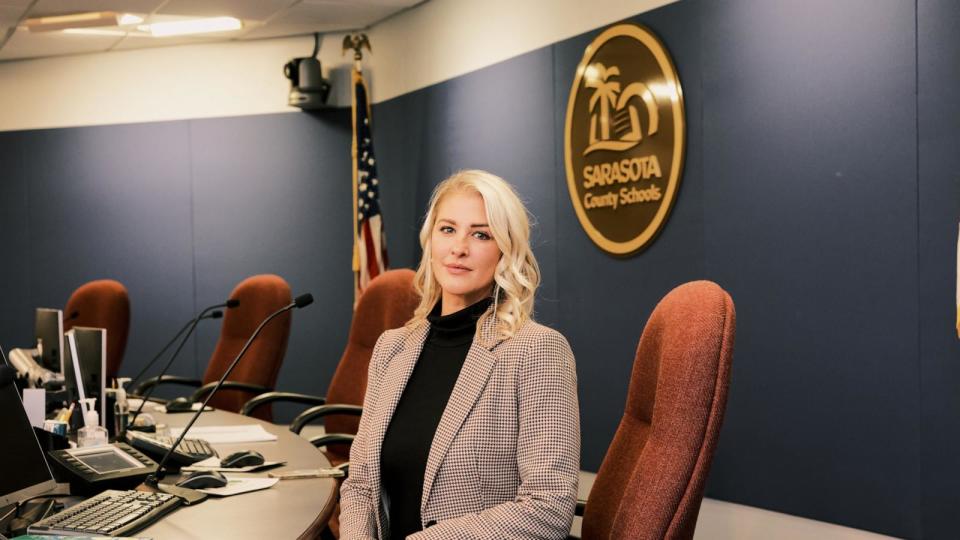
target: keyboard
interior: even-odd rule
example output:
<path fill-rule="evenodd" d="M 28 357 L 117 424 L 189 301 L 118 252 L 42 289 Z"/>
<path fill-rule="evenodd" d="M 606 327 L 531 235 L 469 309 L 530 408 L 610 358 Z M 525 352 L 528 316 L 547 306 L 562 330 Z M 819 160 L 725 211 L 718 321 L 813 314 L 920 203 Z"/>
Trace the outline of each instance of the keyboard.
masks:
<path fill-rule="evenodd" d="M 176 508 L 181 504 L 181 499 L 170 494 L 129 491 L 107 490 L 98 495 L 29 526 L 28 533 L 33 534 L 75 536 L 85 535 L 96 536 L 127 536 L 146 527 Z"/>
<path fill-rule="evenodd" d="M 167 462 L 179 466 L 187 466 L 211 457 L 219 455 L 206 440 L 200 439 L 194 439 L 185 438 Z M 135 432 L 127 432 L 127 438 L 132 446 L 159 461 L 169 451 L 176 439 L 171 437 Z"/>

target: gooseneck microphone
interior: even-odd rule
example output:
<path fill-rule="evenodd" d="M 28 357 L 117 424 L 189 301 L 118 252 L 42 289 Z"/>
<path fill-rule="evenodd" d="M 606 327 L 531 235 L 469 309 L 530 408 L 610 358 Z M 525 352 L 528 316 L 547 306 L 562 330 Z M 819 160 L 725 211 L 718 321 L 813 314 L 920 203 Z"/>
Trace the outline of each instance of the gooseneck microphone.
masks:
<path fill-rule="evenodd" d="M 158 383 L 148 389 L 144 396 L 141 396 L 141 403 L 127 423 L 127 426 L 133 426 L 136 419 L 139 415 L 155 389 L 160 383 L 165 375 L 195 329 L 199 321 L 207 318 L 216 319 L 221 318 L 224 314 L 218 309 L 225 307 L 228 309 L 236 308 L 240 303 L 238 299 L 229 299 L 227 302 L 210 306 L 201 311 L 195 318 L 190 321 L 180 331 L 147 366 L 149 368 L 177 338 L 181 334 L 188 328 L 190 328 L 183 337 L 175 351 L 161 371 L 158 377 Z M 125 435 L 125 429 L 124 433 L 118 434 L 118 439 Z M 146 368 L 138 375 L 138 377 L 142 375 Z M 133 386 L 131 383 L 131 390 Z"/>
<path fill-rule="evenodd" d="M 194 323 L 196 317 L 187 321 L 181 328 L 163 347 L 133 378 L 128 384 L 131 389 L 139 382 L 141 378 L 185 331 Z M 224 314 L 218 310 L 204 315 L 208 310 L 223 307 L 233 307 L 227 304 L 220 304 L 206 308 L 201 313 L 200 320 L 205 319 L 214 319 L 221 318 Z"/>
<path fill-rule="evenodd" d="M 210 400 L 217 392 L 232 372 L 252 343 L 268 323 L 281 314 L 295 308 L 299 309 L 307 306 L 313 302 L 312 294 L 304 294 L 297 297 L 289 304 L 267 316 L 258 326 L 244 345 L 236 357 L 224 372 L 214 388 L 207 395 L 199 409 L 184 428 L 182 432 L 161 460 L 155 472 L 143 482 L 147 485 L 178 496 L 185 499 L 187 504 L 192 504 L 204 499 L 206 495 L 174 486 L 160 485 L 159 480 L 165 476 L 164 466 L 204 410 Z"/>

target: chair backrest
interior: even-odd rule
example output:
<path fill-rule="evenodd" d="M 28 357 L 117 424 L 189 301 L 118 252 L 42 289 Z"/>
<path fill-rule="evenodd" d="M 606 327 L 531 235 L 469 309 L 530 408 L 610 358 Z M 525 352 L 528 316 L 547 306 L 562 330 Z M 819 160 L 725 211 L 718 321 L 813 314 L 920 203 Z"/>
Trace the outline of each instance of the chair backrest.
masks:
<path fill-rule="evenodd" d="M 102 328 L 107 329 L 107 365 L 106 376 L 107 382 L 116 377 L 122 362 L 128 336 L 130 320 L 130 307 L 127 289 L 116 280 L 103 279 L 89 282 L 76 289 L 71 295 L 64 310 L 64 331 L 68 331 L 75 326 Z"/>
<path fill-rule="evenodd" d="M 370 282 L 357 304 L 353 317 L 347 343 L 327 392 L 327 403 L 362 405 L 367 383 L 368 368 L 373 348 L 383 331 L 400 327 L 412 318 L 419 299 L 413 287 L 414 272 L 409 269 L 398 269 L 385 272 Z M 345 415 L 331 415 L 325 419 L 326 433 L 341 433 L 356 434 L 358 427 L 359 417 Z M 348 459 L 349 447 L 345 445 L 330 445 L 327 449 L 328 456 L 334 459 L 339 458 Z"/>
<path fill-rule="evenodd" d="M 252 276 L 240 282 L 228 298 L 240 300 L 237 307 L 225 310 L 220 336 L 203 378 L 205 384 L 219 379 L 257 327 L 267 316 L 291 302 L 290 286 L 279 276 L 266 274 Z M 261 385 L 273 389 L 286 351 L 292 316 L 289 311 L 278 316 L 265 327 L 236 367 L 228 379 L 232 381 Z M 219 391 L 210 401 L 212 406 L 237 413 L 244 403 L 254 397 L 255 393 L 236 390 Z M 272 420 L 272 413 L 269 406 L 259 408 L 254 415 L 265 420 Z"/>
<path fill-rule="evenodd" d="M 599 471 L 586 507 L 582 529 L 584 539 L 687 539 L 693 536 L 706 479 L 713 456 L 726 404 L 735 331 L 735 310 L 731 297 L 716 284 L 708 281 L 698 281 L 681 285 L 665 296 L 653 311 L 640 339 L 629 386 L 625 412 Z"/>

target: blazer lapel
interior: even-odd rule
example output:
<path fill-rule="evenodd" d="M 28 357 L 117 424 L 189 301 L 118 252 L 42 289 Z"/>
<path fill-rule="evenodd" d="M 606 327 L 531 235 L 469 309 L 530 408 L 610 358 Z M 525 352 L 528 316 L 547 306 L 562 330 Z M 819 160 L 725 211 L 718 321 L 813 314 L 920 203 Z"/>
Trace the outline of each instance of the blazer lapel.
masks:
<path fill-rule="evenodd" d="M 429 324 L 424 323 L 412 330 L 405 340 L 401 350 L 390 360 L 382 377 L 382 386 L 380 390 L 373 417 L 377 419 L 371 432 L 371 439 L 373 450 L 372 456 L 376 456 L 370 465 L 372 476 L 377 481 L 374 487 L 374 493 L 380 493 L 380 455 L 385 434 L 399 401 L 406 384 L 410 377 L 420 354 L 429 329 Z"/>
<path fill-rule="evenodd" d="M 426 466 L 421 504 L 421 514 L 425 510 L 436 475 L 443 460 L 461 426 L 477 401 L 486 385 L 497 359 L 492 351 L 502 340 L 496 337 L 494 317 L 488 316 L 482 320 L 482 324 L 467 355 L 462 369 L 442 415 L 431 446 Z M 492 313 L 492 306 L 487 314 Z"/>

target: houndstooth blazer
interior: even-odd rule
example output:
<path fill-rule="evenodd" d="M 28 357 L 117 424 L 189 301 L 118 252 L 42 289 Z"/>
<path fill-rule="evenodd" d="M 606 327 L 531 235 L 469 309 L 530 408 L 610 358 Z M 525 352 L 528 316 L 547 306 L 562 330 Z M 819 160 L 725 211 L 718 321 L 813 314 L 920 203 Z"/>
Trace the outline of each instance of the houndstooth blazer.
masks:
<path fill-rule="evenodd" d="M 531 321 L 524 324 L 512 338 L 504 340 L 497 336 L 491 307 L 479 323 L 479 328 L 441 418 L 429 452 L 421 500 L 421 519 L 424 530 L 408 537 L 413 540 L 446 539 L 566 539 L 576 504 L 580 449 L 579 414 L 573 353 L 563 335 Z M 387 331 L 378 339 L 370 363 L 367 389 L 359 429 L 351 449 L 350 472 L 341 489 L 341 540 L 389 539 L 389 518 L 381 498 L 380 453 L 384 435 L 428 334 L 429 322 L 417 326 Z"/>

